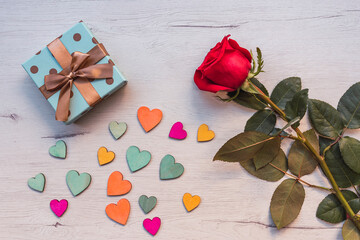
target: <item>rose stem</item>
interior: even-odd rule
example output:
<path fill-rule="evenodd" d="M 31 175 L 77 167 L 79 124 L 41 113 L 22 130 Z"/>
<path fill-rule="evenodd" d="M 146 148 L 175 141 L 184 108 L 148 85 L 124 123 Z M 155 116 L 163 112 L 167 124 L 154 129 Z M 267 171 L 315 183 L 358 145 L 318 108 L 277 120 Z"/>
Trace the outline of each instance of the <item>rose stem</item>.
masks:
<path fill-rule="evenodd" d="M 355 225 L 360 230 L 360 220 L 358 216 L 354 212 L 346 200 L 339 188 L 325 160 L 315 149 L 304 135 L 299 128 L 293 128 L 302 140 L 302 142 L 307 148 L 315 157 L 324 173 L 327 178 L 332 186 L 334 192 L 337 197 Z M 263 100 L 267 102 L 272 108 L 275 111 L 279 114 L 282 119 L 288 122 L 286 115 L 275 103 L 254 84 L 250 81 L 249 81 L 252 86 L 258 91 Z"/>

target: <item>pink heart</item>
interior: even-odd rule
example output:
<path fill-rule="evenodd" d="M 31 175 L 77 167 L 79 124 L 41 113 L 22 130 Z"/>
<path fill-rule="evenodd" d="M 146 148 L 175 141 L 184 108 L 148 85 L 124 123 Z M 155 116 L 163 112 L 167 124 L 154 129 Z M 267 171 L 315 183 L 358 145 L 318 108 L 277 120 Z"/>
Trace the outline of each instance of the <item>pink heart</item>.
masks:
<path fill-rule="evenodd" d="M 159 229 L 161 224 L 161 222 L 160 218 L 156 217 L 155 216 L 152 220 L 148 218 L 143 221 L 143 225 L 146 230 L 152 235 L 155 236 Z"/>
<path fill-rule="evenodd" d="M 63 199 L 59 201 L 57 199 L 53 199 L 50 203 L 50 207 L 51 209 L 54 213 L 56 215 L 59 217 L 61 217 L 67 209 L 68 205 L 68 201 L 65 199 Z"/>
<path fill-rule="evenodd" d="M 187 134 L 187 133 L 183 128 L 183 124 L 180 122 L 176 122 L 172 127 L 169 134 L 169 137 L 172 138 L 181 140 L 186 138 Z"/>

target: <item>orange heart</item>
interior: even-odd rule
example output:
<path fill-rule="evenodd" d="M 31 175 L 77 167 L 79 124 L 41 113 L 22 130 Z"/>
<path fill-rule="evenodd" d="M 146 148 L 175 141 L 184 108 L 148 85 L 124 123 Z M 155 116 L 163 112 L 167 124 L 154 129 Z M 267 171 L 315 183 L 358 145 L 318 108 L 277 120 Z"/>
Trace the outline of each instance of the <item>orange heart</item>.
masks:
<path fill-rule="evenodd" d="M 141 125 L 146 132 L 148 132 L 154 128 L 155 126 L 159 124 L 162 118 L 162 111 L 158 109 L 154 109 L 150 111 L 151 110 L 147 107 L 143 106 L 139 108 L 137 113 L 138 119 Z"/>
<path fill-rule="evenodd" d="M 109 151 L 104 147 L 100 147 L 97 154 L 98 154 L 98 160 L 100 165 L 103 165 L 108 163 L 112 161 L 115 157 L 115 156 L 114 152 L 110 151 Z"/>
<path fill-rule="evenodd" d="M 108 181 L 107 190 L 107 195 L 112 196 L 124 195 L 130 191 L 132 187 L 132 184 L 127 180 L 123 180 L 123 176 L 121 172 L 117 171 L 114 171 L 109 177 Z"/>
<path fill-rule="evenodd" d="M 199 196 L 195 195 L 193 196 L 189 193 L 185 193 L 183 196 L 183 201 L 184 205 L 188 212 L 192 211 L 194 209 L 200 204 L 201 198 Z"/>
<path fill-rule="evenodd" d="M 130 211 L 130 204 L 128 200 L 126 199 L 120 199 L 117 203 L 117 204 L 112 203 L 107 205 L 105 210 L 108 217 L 116 222 L 121 223 L 119 224 L 125 225 L 128 219 Z"/>
<path fill-rule="evenodd" d="M 215 137 L 215 133 L 213 131 L 209 130 L 209 128 L 206 124 L 202 124 L 198 129 L 198 134 L 197 138 L 199 142 L 209 141 L 213 139 Z"/>

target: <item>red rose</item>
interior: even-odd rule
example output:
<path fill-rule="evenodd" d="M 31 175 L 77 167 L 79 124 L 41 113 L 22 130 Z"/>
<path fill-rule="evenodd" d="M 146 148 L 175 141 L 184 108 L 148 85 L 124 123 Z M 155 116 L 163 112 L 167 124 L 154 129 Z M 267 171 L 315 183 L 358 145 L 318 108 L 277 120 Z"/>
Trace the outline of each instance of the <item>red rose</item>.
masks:
<path fill-rule="evenodd" d="M 234 91 L 242 85 L 246 79 L 251 68 L 252 57 L 248 50 L 240 47 L 236 41 L 228 38 L 230 35 L 224 37 L 222 41 L 217 44 L 206 56 L 202 64 L 197 69 L 194 76 L 194 80 L 199 89 L 202 90 L 212 92 L 216 92 L 221 90 L 230 92 Z"/>

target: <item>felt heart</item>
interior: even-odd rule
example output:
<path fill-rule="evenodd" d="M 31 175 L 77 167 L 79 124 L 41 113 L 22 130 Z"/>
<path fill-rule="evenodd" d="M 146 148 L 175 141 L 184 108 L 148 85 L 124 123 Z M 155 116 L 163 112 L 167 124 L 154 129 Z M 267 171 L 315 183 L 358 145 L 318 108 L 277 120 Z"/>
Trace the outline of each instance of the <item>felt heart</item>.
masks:
<path fill-rule="evenodd" d="M 183 128 L 183 124 L 180 122 L 176 122 L 172 127 L 169 134 L 169 137 L 175 139 L 181 140 L 186 138 L 187 134 L 187 133 Z"/>
<path fill-rule="evenodd" d="M 195 195 L 193 196 L 189 193 L 185 193 L 183 196 L 183 203 L 187 211 L 189 212 L 196 208 L 200 203 L 201 199 L 199 196 Z"/>
<path fill-rule="evenodd" d="M 112 203 L 108 205 L 107 205 L 105 210 L 108 217 L 116 222 L 121 223 L 119 224 L 125 225 L 128 219 L 130 211 L 130 204 L 128 200 L 126 199 L 120 199 L 117 203 L 117 204 Z"/>
<path fill-rule="evenodd" d="M 130 146 L 127 151 L 126 153 L 126 157 L 128 165 L 131 171 L 132 172 L 133 172 L 137 171 L 146 166 L 147 166 L 151 159 L 151 153 L 145 150 L 140 152 L 139 148 L 135 146 Z"/>
<path fill-rule="evenodd" d="M 197 139 L 199 142 L 203 142 L 212 140 L 215 136 L 215 133 L 213 131 L 209 130 L 209 127 L 205 124 L 203 124 L 199 126 L 198 130 L 198 134 Z"/>
<path fill-rule="evenodd" d="M 141 208 L 144 212 L 146 214 L 150 212 L 155 206 L 157 202 L 157 198 L 153 196 L 150 196 L 149 198 L 145 195 L 141 195 L 139 199 L 139 204 Z"/>
<path fill-rule="evenodd" d="M 108 181 L 107 190 L 107 195 L 112 196 L 114 196 L 123 195 L 127 193 L 131 190 L 132 186 L 131 182 L 127 180 L 123 180 L 123 176 L 121 172 L 117 171 L 114 171 L 109 177 Z"/>
<path fill-rule="evenodd" d="M 108 163 L 112 161 L 115 157 L 115 156 L 114 152 L 110 151 L 109 151 L 104 147 L 100 147 L 97 154 L 98 156 L 98 160 L 100 165 L 103 165 Z"/>
<path fill-rule="evenodd" d="M 49 154 L 54 157 L 59 158 L 65 159 L 66 158 L 66 154 L 67 150 L 66 143 L 62 140 L 60 140 L 56 142 L 56 145 L 50 147 L 49 150 Z"/>
<path fill-rule="evenodd" d="M 183 165 L 179 163 L 175 163 L 175 159 L 172 155 L 168 154 L 161 160 L 160 167 L 160 179 L 164 180 L 177 178 L 181 176 L 183 174 L 184 170 L 184 169 Z"/>
<path fill-rule="evenodd" d="M 60 217 L 64 214 L 67 209 L 68 205 L 68 201 L 65 199 L 63 199 L 59 201 L 57 199 L 53 199 L 52 201 L 51 199 L 50 206 L 51 210 L 53 211 L 56 216 Z"/>
<path fill-rule="evenodd" d="M 151 235 L 155 236 L 160 228 L 161 222 L 160 218 L 156 217 L 155 216 L 152 220 L 148 218 L 143 221 L 143 226 Z"/>
<path fill-rule="evenodd" d="M 75 170 L 71 170 L 67 173 L 66 177 L 66 181 L 69 188 L 71 192 L 74 196 L 76 196 L 83 192 L 90 184 L 91 182 L 91 178 L 90 174 L 86 173 L 82 173 L 80 174 Z"/>
<path fill-rule="evenodd" d="M 139 108 L 137 113 L 138 119 L 141 125 L 146 132 L 148 132 L 154 128 L 155 126 L 159 124 L 162 118 L 162 114 L 161 110 L 157 109 L 150 110 L 148 107 L 143 106 Z"/>
<path fill-rule="evenodd" d="M 118 139 L 126 132 L 127 128 L 127 124 L 125 122 L 121 122 L 119 123 L 115 121 L 111 121 L 109 125 L 109 130 L 112 135 L 116 141 Z"/>
<path fill-rule="evenodd" d="M 43 192 L 44 191 L 45 183 L 45 178 L 44 174 L 40 173 L 33 177 L 28 179 L 28 186 L 32 189 L 39 192 Z"/>

